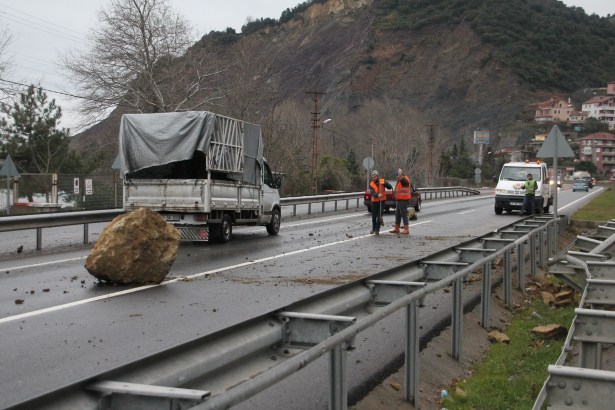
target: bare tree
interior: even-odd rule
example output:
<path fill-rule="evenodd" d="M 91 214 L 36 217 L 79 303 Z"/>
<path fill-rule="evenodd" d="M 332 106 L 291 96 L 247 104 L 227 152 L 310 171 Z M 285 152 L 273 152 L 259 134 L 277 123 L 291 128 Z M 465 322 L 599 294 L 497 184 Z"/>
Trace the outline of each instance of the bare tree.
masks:
<path fill-rule="evenodd" d="M 13 41 L 13 37 L 10 31 L 6 28 L 0 31 L 0 77 L 2 80 L 0 83 L 0 100 L 5 101 L 9 95 L 14 95 L 18 92 L 15 91 L 15 84 L 10 83 L 4 78 L 11 65 L 11 59 L 8 54 L 8 48 Z"/>
<path fill-rule="evenodd" d="M 70 71 L 77 85 L 86 98 L 81 107 L 82 114 L 102 116 L 111 108 L 120 105 L 131 111 L 140 112 L 164 112 L 197 109 L 218 96 L 211 90 L 205 90 L 207 80 L 220 71 L 207 66 L 203 50 L 187 50 L 194 40 L 193 29 L 183 17 L 173 12 L 166 0 L 111 0 L 108 9 L 101 9 L 98 14 L 100 25 L 90 30 L 91 48 L 83 52 L 73 51 L 62 56 L 63 65 Z"/>

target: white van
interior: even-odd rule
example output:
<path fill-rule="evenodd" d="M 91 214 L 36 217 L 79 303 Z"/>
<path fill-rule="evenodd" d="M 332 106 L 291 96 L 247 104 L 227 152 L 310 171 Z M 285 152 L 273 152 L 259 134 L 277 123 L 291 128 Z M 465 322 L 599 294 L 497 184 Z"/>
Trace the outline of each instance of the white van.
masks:
<path fill-rule="evenodd" d="M 532 162 L 526 161 L 524 162 L 512 162 L 504 164 L 500 173 L 495 192 L 495 213 L 499 215 L 505 210 L 510 213 L 514 210 L 518 210 L 523 212 L 523 205 L 525 194 L 525 190 L 521 189 L 524 183 L 527 179 L 527 175 L 531 173 L 539 188 L 535 191 L 535 210 L 539 213 L 548 213 L 553 202 L 553 198 L 556 188 L 547 176 L 547 165 L 540 161 Z"/>

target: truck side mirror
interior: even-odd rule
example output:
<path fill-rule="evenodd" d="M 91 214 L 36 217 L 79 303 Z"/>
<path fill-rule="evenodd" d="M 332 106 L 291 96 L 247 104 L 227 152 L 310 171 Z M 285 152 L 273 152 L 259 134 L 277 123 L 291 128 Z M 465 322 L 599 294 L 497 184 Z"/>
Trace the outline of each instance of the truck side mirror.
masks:
<path fill-rule="evenodd" d="M 272 186 L 275 189 L 279 189 L 281 186 L 281 179 L 279 175 L 276 175 L 274 178 Z"/>
<path fill-rule="evenodd" d="M 493 176 L 492 179 L 493 182 L 498 182 L 498 177 L 497 176 Z"/>

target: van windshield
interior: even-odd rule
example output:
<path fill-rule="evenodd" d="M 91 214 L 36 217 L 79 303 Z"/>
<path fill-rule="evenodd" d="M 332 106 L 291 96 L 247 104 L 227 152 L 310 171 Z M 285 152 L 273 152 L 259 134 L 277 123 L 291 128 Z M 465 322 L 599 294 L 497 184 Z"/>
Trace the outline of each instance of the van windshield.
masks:
<path fill-rule="evenodd" d="M 527 176 L 530 172 L 535 180 L 540 181 L 541 179 L 541 171 L 540 167 L 524 167 L 508 166 L 504 166 L 501 173 L 500 178 L 501 180 L 518 181 L 525 181 L 527 178 Z"/>

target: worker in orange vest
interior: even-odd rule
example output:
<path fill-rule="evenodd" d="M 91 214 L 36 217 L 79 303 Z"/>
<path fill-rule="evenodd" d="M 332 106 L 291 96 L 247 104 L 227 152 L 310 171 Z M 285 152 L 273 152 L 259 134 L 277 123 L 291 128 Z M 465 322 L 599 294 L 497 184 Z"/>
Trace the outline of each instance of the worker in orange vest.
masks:
<path fill-rule="evenodd" d="M 408 206 L 411 195 L 411 189 L 409 177 L 403 173 L 402 169 L 398 169 L 396 172 L 397 182 L 394 191 L 394 198 L 396 202 L 395 215 L 395 224 L 394 228 L 388 232 L 393 233 L 400 233 L 400 225 L 403 220 L 404 227 L 400 234 L 409 234 L 408 217 Z"/>
<path fill-rule="evenodd" d="M 392 189 L 391 185 L 383 179 L 380 179 L 378 171 L 373 170 L 371 174 L 371 181 L 369 185 L 371 201 L 372 223 L 372 229 L 369 233 L 379 235 L 381 215 L 381 204 L 385 202 L 386 199 L 385 188 Z"/>

